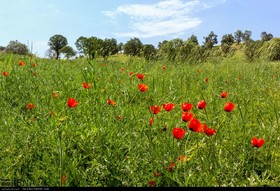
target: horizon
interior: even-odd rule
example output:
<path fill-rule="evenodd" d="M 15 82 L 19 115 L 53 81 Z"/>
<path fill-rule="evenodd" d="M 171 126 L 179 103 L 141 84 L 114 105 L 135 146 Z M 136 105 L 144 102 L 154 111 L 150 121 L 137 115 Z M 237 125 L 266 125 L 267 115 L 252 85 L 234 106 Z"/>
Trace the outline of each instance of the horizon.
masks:
<path fill-rule="evenodd" d="M 19 0 L 0 0 L 1 9 L 0 18 L 0 46 L 6 47 L 10 41 L 16 40 L 27 45 L 29 49 L 32 49 L 32 53 L 39 57 L 45 57 L 45 52 L 49 49 L 48 42 L 50 37 L 56 34 L 60 34 L 67 38 L 68 45 L 76 50 L 75 42 L 81 36 L 89 37 L 93 36 L 101 39 L 110 38 L 116 39 L 118 43 L 125 43 L 130 39 L 135 37 L 141 40 L 142 44 L 151 44 L 157 47 L 158 43 L 164 40 L 171 40 L 177 38 L 185 40 L 193 34 L 198 37 L 199 45 L 204 41 L 203 37 L 207 36 L 212 30 L 218 36 L 218 45 L 223 35 L 228 34 L 233 34 L 238 30 L 244 31 L 248 30 L 252 32 L 252 40 L 260 40 L 260 34 L 264 31 L 271 34 L 275 37 L 280 37 L 280 31 L 277 27 L 279 23 L 280 14 L 277 9 L 280 2 L 275 0 L 261 1 L 249 0 L 245 2 L 240 0 L 192 0 L 188 1 L 184 0 L 139 0 L 135 1 L 129 0 L 121 0 L 112 2 L 107 0 L 100 2 L 85 0 L 80 1 L 74 0 L 62 0 L 58 2 L 53 0 L 45 1 L 27 0 L 23 2 Z"/>

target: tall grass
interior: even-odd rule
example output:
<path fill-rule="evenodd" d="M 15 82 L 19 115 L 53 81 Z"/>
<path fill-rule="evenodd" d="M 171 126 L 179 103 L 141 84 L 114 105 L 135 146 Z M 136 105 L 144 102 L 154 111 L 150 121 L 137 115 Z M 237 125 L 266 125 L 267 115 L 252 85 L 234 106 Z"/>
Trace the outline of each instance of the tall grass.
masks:
<path fill-rule="evenodd" d="M 230 60 L 201 64 L 179 64 L 155 62 L 151 63 L 140 59 L 111 57 L 107 62 L 82 60 L 66 61 L 58 61 L 30 58 L 10 57 L 1 55 L 0 72 L 7 71 L 9 75 L 0 77 L 1 88 L 0 117 L 1 130 L 0 137 L 0 179 L 21 179 L 21 186 L 113 186 L 117 187 L 160 186 L 279 186 L 280 163 L 279 146 L 279 113 L 280 109 L 279 80 L 279 63 L 247 63 Z M 196 133 L 188 129 L 188 123 L 182 121 L 182 109 L 180 105 L 185 102 L 193 103 L 194 107 L 191 111 L 202 123 L 216 130 L 216 134 L 208 137 L 205 133 Z M 159 114 L 153 114 L 150 110 L 150 106 L 173 102 L 176 108 L 168 112 L 162 108 Z M 187 131 L 183 139 L 175 139 L 172 134 L 173 127 L 181 127 Z M 253 147 L 251 141 L 254 136 L 265 139 L 265 144 L 260 148 Z M 226 102 L 233 102 L 236 106 L 232 112 L 225 112 L 223 108 Z M 76 108 L 67 107 L 67 100 L 71 97 L 79 101 Z M 136 88 L 142 82 L 150 88 L 145 92 L 141 92 Z M 195 106 L 201 100 L 205 100 L 207 104 L 206 108 L 201 110 Z M 92 84 L 90 89 L 82 88 L 82 81 Z M 221 91 L 226 91 L 230 94 L 224 99 L 220 98 Z M 137 72 L 145 75 L 143 80 L 136 79 Z M 25 107 L 29 103 L 34 103 L 35 109 L 29 109 Z M 107 99 L 115 101 L 117 105 L 108 105 Z M 18 66 L 21 59 L 26 66 Z M 150 117 L 154 119 L 153 125 L 149 124 Z M 54 92 L 58 93 L 58 98 L 53 97 Z M 165 64 L 167 70 L 162 70 Z M 31 66 L 36 62 L 36 67 Z"/>

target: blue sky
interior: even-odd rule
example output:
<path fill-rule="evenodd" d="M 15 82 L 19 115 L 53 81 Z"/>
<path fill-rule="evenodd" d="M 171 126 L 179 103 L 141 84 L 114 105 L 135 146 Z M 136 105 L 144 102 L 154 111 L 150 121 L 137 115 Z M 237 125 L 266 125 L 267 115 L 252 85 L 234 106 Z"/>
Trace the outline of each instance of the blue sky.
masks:
<path fill-rule="evenodd" d="M 203 41 L 203 37 L 208 35 L 212 31 L 218 35 L 218 41 L 220 42 L 222 35 L 232 33 L 239 29 L 243 31 L 248 30 L 252 31 L 252 38 L 256 40 L 260 39 L 261 32 L 265 31 L 272 34 L 275 37 L 280 37 L 280 0 L 0 0 L 0 46 L 7 46 L 10 40 L 17 40 L 31 47 L 31 42 L 33 45 L 33 53 L 41 57 L 45 55 L 46 50 L 49 48 L 47 44 L 50 37 L 56 34 L 60 34 L 66 37 L 70 46 L 76 49 L 75 42 L 81 35 L 87 37 L 94 36 L 102 39 L 109 38 L 114 38 L 119 42 L 127 42 L 130 38 L 137 37 L 145 44 L 152 44 L 157 47 L 158 42 L 179 38 L 186 40 L 189 36 L 193 34 L 197 36 L 200 43 Z"/>

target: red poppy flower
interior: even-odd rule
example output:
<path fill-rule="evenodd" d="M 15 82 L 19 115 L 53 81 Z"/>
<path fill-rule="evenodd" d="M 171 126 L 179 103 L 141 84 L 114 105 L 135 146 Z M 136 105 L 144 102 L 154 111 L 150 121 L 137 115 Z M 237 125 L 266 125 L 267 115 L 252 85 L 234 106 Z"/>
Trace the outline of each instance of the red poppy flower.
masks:
<path fill-rule="evenodd" d="M 152 126 L 154 119 L 152 118 L 151 117 L 149 122 L 150 126 Z"/>
<path fill-rule="evenodd" d="M 107 102 L 109 105 L 114 105 L 112 106 L 116 105 L 116 102 L 110 99 L 108 99 Z"/>
<path fill-rule="evenodd" d="M 231 112 L 232 112 L 234 108 L 234 104 L 230 102 L 227 102 L 224 107 L 224 111 Z"/>
<path fill-rule="evenodd" d="M 57 92 L 53 92 L 53 94 L 52 94 L 54 98 L 57 98 L 59 96 Z"/>
<path fill-rule="evenodd" d="M 103 67 L 106 65 L 103 63 L 100 65 Z"/>
<path fill-rule="evenodd" d="M 167 169 L 168 171 L 172 171 L 175 167 L 176 166 L 174 162 L 172 162 Z"/>
<path fill-rule="evenodd" d="M 26 106 L 27 109 L 31 109 L 30 110 L 35 108 L 35 105 L 32 103 L 28 103 Z"/>
<path fill-rule="evenodd" d="M 169 104 L 164 104 L 162 105 L 165 110 L 167 111 L 171 111 L 174 107 L 175 105 L 172 103 L 167 103 Z"/>
<path fill-rule="evenodd" d="M 139 84 L 138 86 L 138 90 L 141 90 L 139 91 L 144 92 L 148 90 L 148 86 L 145 84 Z"/>
<path fill-rule="evenodd" d="M 138 79 L 143 80 L 144 79 L 144 75 L 142 74 L 138 74 L 136 75 Z"/>
<path fill-rule="evenodd" d="M 183 103 L 182 106 L 182 110 L 185 111 L 190 111 L 192 109 L 193 105 L 189 103 L 185 102 L 187 103 Z"/>
<path fill-rule="evenodd" d="M 197 118 L 193 118 L 190 122 L 188 126 L 188 127 L 191 131 L 198 132 L 203 132 L 203 126 Z"/>
<path fill-rule="evenodd" d="M 82 86 L 86 89 L 87 89 L 91 88 L 91 84 L 84 82 L 82 82 Z"/>
<path fill-rule="evenodd" d="M 202 70 L 197 70 L 198 73 L 202 72 L 200 71 Z"/>
<path fill-rule="evenodd" d="M 160 175 L 160 173 L 159 172 L 155 172 L 154 175 L 155 177 L 159 177 Z"/>
<path fill-rule="evenodd" d="M 152 180 L 148 182 L 149 186 L 152 187 L 155 185 L 155 181 Z"/>
<path fill-rule="evenodd" d="M 153 105 L 151 106 L 151 110 L 154 114 L 158 114 L 160 112 L 161 108 L 160 106 Z"/>
<path fill-rule="evenodd" d="M 208 82 L 210 80 L 207 78 L 205 78 L 205 82 Z"/>
<path fill-rule="evenodd" d="M 187 161 L 187 157 L 185 156 L 180 156 L 178 159 L 178 161 L 182 162 L 186 162 Z"/>
<path fill-rule="evenodd" d="M 260 138 L 258 139 L 255 137 L 253 137 L 251 142 L 253 147 L 255 147 L 259 148 L 263 146 L 265 142 L 264 139 Z"/>
<path fill-rule="evenodd" d="M 132 76 L 133 74 L 133 72 L 129 72 L 129 75 Z"/>
<path fill-rule="evenodd" d="M 25 65 L 22 60 L 21 62 L 20 60 L 19 64 L 20 66 L 24 66 Z"/>
<path fill-rule="evenodd" d="M 34 67 L 38 66 L 34 63 L 31 65 Z"/>
<path fill-rule="evenodd" d="M 208 128 L 206 124 L 204 124 L 204 132 L 207 136 L 211 136 L 215 134 L 216 132 L 217 131 L 211 128 Z"/>
<path fill-rule="evenodd" d="M 120 69 L 123 71 L 126 69 L 124 68 Z"/>
<path fill-rule="evenodd" d="M 166 70 L 166 66 L 163 66 L 163 70 Z"/>
<path fill-rule="evenodd" d="M 185 122 L 189 122 L 194 116 L 194 114 L 193 113 L 183 112 L 182 116 L 182 120 Z"/>
<path fill-rule="evenodd" d="M 1 74 L 3 74 L 3 76 L 8 76 L 8 72 L 5 71 Z"/>
<path fill-rule="evenodd" d="M 66 176 L 64 174 L 61 178 L 61 182 L 63 186 L 64 185 L 66 184 Z"/>
<path fill-rule="evenodd" d="M 226 98 L 228 94 L 229 93 L 225 91 L 221 93 L 221 98 Z"/>
<path fill-rule="evenodd" d="M 68 101 L 68 105 L 70 108 L 74 108 L 78 105 L 78 101 L 73 98 L 69 98 Z"/>
<path fill-rule="evenodd" d="M 198 102 L 197 107 L 199 109 L 204 109 L 206 106 L 206 102 L 203 100 L 202 100 Z"/>
<path fill-rule="evenodd" d="M 186 130 L 185 130 L 181 128 L 175 128 L 177 127 L 173 128 L 172 133 L 174 137 L 174 138 L 178 139 L 182 139 L 184 137 Z"/>

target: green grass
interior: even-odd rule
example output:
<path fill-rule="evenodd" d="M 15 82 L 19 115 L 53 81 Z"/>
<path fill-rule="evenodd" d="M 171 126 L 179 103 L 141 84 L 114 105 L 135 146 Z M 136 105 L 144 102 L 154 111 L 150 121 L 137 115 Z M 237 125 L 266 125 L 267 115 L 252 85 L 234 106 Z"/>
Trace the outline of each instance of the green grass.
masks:
<path fill-rule="evenodd" d="M 280 77 L 280 62 L 263 62 L 247 63 L 229 59 L 214 63 L 196 64 L 175 64 L 164 62 L 149 63 L 143 60 L 124 57 L 112 57 L 106 62 L 97 60 L 89 62 L 85 60 L 59 61 L 4 55 L 0 55 L 0 72 L 8 71 L 9 75 L 0 77 L 0 150 L 0 179 L 21 180 L 20 186 L 101 186 L 128 187 L 149 186 L 148 181 L 154 181 L 156 186 L 280 186 L 280 154 L 279 135 L 280 97 L 279 93 Z M 185 101 L 195 105 L 191 111 L 202 123 L 216 130 L 216 134 L 209 137 L 202 133 L 190 131 L 187 123 L 181 120 L 182 112 L 181 105 Z M 151 105 L 160 105 L 171 102 L 175 103 L 175 108 L 169 112 L 162 110 L 156 115 L 149 110 Z M 180 140 L 175 139 L 172 134 L 173 127 L 180 127 L 186 130 L 184 138 Z M 260 148 L 253 148 L 251 141 L 254 136 L 265 139 L 265 144 Z M 232 112 L 225 112 L 223 108 L 226 102 L 233 102 L 236 106 Z M 67 100 L 71 97 L 79 101 L 76 108 L 67 107 Z M 150 88 L 145 92 L 139 92 L 136 86 L 143 82 Z M 203 99 L 208 104 L 204 110 L 196 109 L 196 104 Z M 82 88 L 82 82 L 91 83 L 92 87 L 88 89 Z M 220 98 L 221 91 L 226 91 L 230 94 L 224 99 Z M 36 108 L 29 110 L 24 107 L 29 103 L 33 103 Z M 146 76 L 143 81 L 136 78 L 138 72 Z M 106 104 L 108 98 L 116 102 L 115 106 Z M 178 161 L 179 156 L 186 156 L 186 162 Z M 173 161 L 175 165 L 172 171 L 167 170 Z M 56 91 L 59 95 L 56 99 L 51 95 Z M 149 120 L 154 117 L 154 123 L 150 127 Z M 26 66 L 18 66 L 21 59 Z M 61 181 L 61 176 L 66 176 L 66 182 Z M 32 63 L 36 63 L 38 67 L 32 67 Z M 160 173 L 157 178 L 154 173 Z M 166 70 L 162 69 L 165 64 Z M 133 72 L 133 76 L 128 75 Z"/>

